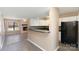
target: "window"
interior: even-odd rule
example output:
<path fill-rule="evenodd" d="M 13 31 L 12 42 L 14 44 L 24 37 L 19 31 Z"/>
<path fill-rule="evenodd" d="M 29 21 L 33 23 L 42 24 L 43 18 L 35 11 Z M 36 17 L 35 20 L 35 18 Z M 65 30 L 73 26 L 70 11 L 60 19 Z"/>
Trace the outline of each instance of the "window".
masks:
<path fill-rule="evenodd" d="M 13 31 L 13 22 L 12 21 L 8 21 L 8 31 Z"/>
<path fill-rule="evenodd" d="M 8 23 L 8 31 L 15 31 L 19 30 L 19 23 L 15 21 L 11 21 L 9 22 Z"/>
<path fill-rule="evenodd" d="M 20 23 L 16 22 L 15 21 L 14 26 L 15 31 L 19 30 L 19 24 Z"/>

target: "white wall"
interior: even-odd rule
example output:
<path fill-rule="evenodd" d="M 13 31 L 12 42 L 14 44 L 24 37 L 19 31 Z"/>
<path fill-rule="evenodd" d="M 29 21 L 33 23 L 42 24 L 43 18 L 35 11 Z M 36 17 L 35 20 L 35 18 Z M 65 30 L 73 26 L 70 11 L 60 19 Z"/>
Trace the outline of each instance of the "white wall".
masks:
<path fill-rule="evenodd" d="M 78 16 L 70 16 L 72 17 L 67 17 L 61 18 L 61 22 L 66 22 L 75 21 L 79 20 L 78 19 L 77 20 Z"/>

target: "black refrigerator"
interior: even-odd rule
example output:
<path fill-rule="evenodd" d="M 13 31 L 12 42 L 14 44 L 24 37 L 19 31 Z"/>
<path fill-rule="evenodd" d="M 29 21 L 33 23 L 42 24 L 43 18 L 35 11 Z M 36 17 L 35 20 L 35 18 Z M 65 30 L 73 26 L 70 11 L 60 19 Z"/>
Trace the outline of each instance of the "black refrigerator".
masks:
<path fill-rule="evenodd" d="M 78 21 L 71 21 L 69 22 L 61 22 L 61 43 L 67 44 L 71 44 L 69 45 L 74 44 L 75 44 L 75 47 L 78 47 Z"/>

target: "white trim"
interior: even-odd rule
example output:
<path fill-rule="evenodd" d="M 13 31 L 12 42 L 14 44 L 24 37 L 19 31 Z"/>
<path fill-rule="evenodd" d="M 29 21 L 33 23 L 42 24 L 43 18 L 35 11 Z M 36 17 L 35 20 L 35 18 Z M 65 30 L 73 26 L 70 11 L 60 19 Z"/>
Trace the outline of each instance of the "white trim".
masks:
<path fill-rule="evenodd" d="M 4 40 L 2 37 L 1 42 L 0 49 L 2 49 L 3 48 Z"/>
<path fill-rule="evenodd" d="M 47 51 L 45 49 L 41 47 L 37 44 L 31 40 L 29 39 L 27 39 L 27 40 L 39 48 L 43 51 Z"/>
<path fill-rule="evenodd" d="M 0 41 L 0 50 L 2 48 L 1 43 Z"/>
<path fill-rule="evenodd" d="M 1 48 L 0 49 L 2 49 L 3 48 L 4 40 L 1 42 Z"/>
<path fill-rule="evenodd" d="M 53 51 L 57 51 L 59 49 L 59 45 L 58 47 Z"/>
<path fill-rule="evenodd" d="M 31 40 L 29 39 L 26 40 L 33 44 L 39 48 L 43 51 L 48 51 L 46 50 Z M 53 51 L 57 51 L 59 49 L 59 45 L 55 50 L 50 50 Z"/>
<path fill-rule="evenodd" d="M 4 42 L 3 40 L 1 47 L 2 49 Z"/>
<path fill-rule="evenodd" d="M 4 44 L 1 44 L 0 49 L 2 49 L 3 45 Z"/>

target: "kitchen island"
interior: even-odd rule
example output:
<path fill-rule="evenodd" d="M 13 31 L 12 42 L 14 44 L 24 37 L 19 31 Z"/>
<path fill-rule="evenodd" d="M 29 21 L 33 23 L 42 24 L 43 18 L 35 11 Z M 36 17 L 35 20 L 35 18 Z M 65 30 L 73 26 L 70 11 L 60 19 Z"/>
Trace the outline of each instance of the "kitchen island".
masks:
<path fill-rule="evenodd" d="M 29 29 L 28 40 L 29 41 L 41 49 L 41 50 L 46 51 L 52 51 L 52 39 L 50 38 L 50 34 L 47 32 L 41 32 L 30 30 Z"/>

